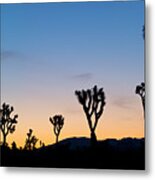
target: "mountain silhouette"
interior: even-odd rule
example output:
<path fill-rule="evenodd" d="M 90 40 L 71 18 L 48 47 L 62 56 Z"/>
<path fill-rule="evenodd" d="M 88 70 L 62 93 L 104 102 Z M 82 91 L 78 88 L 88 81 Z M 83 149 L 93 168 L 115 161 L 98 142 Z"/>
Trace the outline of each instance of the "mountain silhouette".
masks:
<path fill-rule="evenodd" d="M 21 150 L 17 149 L 13 150 L 7 147 L 1 147 L 1 152 L 2 156 L 1 163 L 2 166 L 10 166 L 33 167 L 43 167 L 66 168 L 83 168 L 104 169 L 137 169 L 141 170 L 145 169 L 145 138 L 140 139 L 134 138 L 124 138 L 120 140 L 114 139 L 109 139 L 97 141 L 96 145 L 92 147 L 91 139 L 83 137 L 72 137 L 74 138 L 69 138 L 47 146 L 32 150 Z"/>
<path fill-rule="evenodd" d="M 120 140 L 114 139 L 110 139 L 102 140 L 98 141 L 98 145 L 102 146 L 106 146 L 113 149 L 117 149 L 117 151 L 126 151 L 130 149 L 131 150 L 135 151 L 142 147 L 144 143 L 144 138 L 140 139 L 134 138 L 124 138 Z M 68 138 L 59 142 L 59 144 L 54 144 L 46 146 L 44 149 L 48 150 L 49 149 L 61 148 L 62 147 L 72 151 L 87 149 L 91 148 L 91 144 L 90 139 L 85 137 L 81 137 L 77 138 L 78 137 L 71 137 L 73 138 Z"/>
<path fill-rule="evenodd" d="M 60 147 L 59 148 L 63 147 L 63 148 L 65 147 L 72 151 L 79 149 L 83 149 L 90 148 L 91 145 L 90 140 L 89 138 L 84 137 L 76 138 L 78 137 L 74 137 L 72 138 L 68 138 L 59 142 L 59 144 L 50 145 L 46 146 L 46 149 L 51 148 L 56 148 Z"/>

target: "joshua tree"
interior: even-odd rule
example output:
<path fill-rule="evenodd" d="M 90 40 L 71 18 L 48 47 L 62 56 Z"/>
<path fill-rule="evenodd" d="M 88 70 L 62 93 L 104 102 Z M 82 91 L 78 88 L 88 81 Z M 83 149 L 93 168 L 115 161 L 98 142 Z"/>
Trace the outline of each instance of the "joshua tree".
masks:
<path fill-rule="evenodd" d="M 64 117 L 61 115 L 56 115 L 52 118 L 50 117 L 49 119 L 50 121 L 53 125 L 54 134 L 56 135 L 56 143 L 58 143 L 58 138 L 61 130 L 64 124 Z"/>
<path fill-rule="evenodd" d="M 77 96 L 79 102 L 83 107 L 83 109 L 86 115 L 88 122 L 89 127 L 91 132 L 91 139 L 92 143 L 95 143 L 97 140 L 95 133 L 95 130 L 97 126 L 98 122 L 99 119 L 103 112 L 103 111 L 105 104 L 105 95 L 103 91 L 103 88 L 98 89 L 97 86 L 94 86 L 93 89 L 84 90 L 80 91 L 75 91 L 75 95 Z M 94 117 L 94 124 L 93 121 L 93 115 Z"/>
<path fill-rule="evenodd" d="M 135 93 L 140 95 L 142 102 L 142 104 L 144 112 L 145 114 L 145 83 L 143 82 L 142 81 L 141 85 L 137 85 L 136 88 Z"/>
<path fill-rule="evenodd" d="M 33 130 L 31 129 L 29 129 L 29 133 L 28 131 L 27 136 L 24 149 L 28 150 L 32 150 L 35 149 L 36 144 L 38 140 L 34 135 L 32 137 Z"/>
<path fill-rule="evenodd" d="M 7 104 L 3 103 L 2 108 L 1 110 L 0 108 L 0 129 L 2 133 L 3 137 L 3 145 L 6 145 L 6 140 L 7 136 L 9 133 L 13 133 L 15 130 L 15 126 L 17 123 L 17 121 L 18 115 L 14 115 L 12 119 L 11 114 L 14 110 L 14 109 L 11 105 L 11 107 Z"/>

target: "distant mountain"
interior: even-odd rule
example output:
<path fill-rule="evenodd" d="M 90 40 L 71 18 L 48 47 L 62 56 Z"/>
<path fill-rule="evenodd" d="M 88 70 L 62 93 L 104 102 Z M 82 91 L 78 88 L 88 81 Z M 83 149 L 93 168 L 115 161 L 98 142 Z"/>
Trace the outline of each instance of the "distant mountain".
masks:
<path fill-rule="evenodd" d="M 129 150 L 135 151 L 143 147 L 144 145 L 144 138 L 124 138 L 119 140 L 113 139 L 107 139 L 99 142 L 104 144 L 105 142 L 109 148 L 113 149 L 117 149 L 117 151 L 128 151 L 126 150 L 130 151 Z"/>
<path fill-rule="evenodd" d="M 33 167 L 41 167 L 74 168 L 109 169 L 137 169 L 141 170 L 145 169 L 145 138 L 140 139 L 134 138 L 124 138 L 120 140 L 113 139 L 109 139 L 97 141 L 96 145 L 92 146 L 90 138 L 81 137 L 77 138 L 76 136 L 72 138 L 68 138 L 61 141 L 56 144 L 49 145 L 32 151 L 28 151 L 16 149 L 17 150 L 12 150 L 8 148 L 3 148 L 2 146 L 1 153 L 1 157 L 2 155 L 1 162 L 2 166 L 10 166 Z"/>
<path fill-rule="evenodd" d="M 82 149 L 89 148 L 91 145 L 90 139 L 85 137 L 79 137 L 81 138 L 74 137 L 72 138 L 68 138 L 59 142 L 60 143 L 46 146 L 46 148 L 59 148 L 64 147 L 62 148 L 66 147 L 70 150 L 72 151 L 73 149 L 73 151 L 79 149 L 79 150 Z"/>
<path fill-rule="evenodd" d="M 144 146 L 144 138 L 132 138 L 128 137 L 130 138 L 125 138 L 118 140 L 117 139 L 113 139 L 99 140 L 97 143 L 98 146 L 104 148 L 105 145 L 107 147 L 114 150 L 121 151 L 131 150 L 135 151 Z M 49 149 L 62 148 L 66 148 L 71 151 L 79 150 L 88 149 L 91 147 L 91 140 L 89 138 L 83 137 L 71 137 L 73 138 L 68 138 L 61 141 L 57 144 L 55 144 L 49 145 L 44 148 Z"/>

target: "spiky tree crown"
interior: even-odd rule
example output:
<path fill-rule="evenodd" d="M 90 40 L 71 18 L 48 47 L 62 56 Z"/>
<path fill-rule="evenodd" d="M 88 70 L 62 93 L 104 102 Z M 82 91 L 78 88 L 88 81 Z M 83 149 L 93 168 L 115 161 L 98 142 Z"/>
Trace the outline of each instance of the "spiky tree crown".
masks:
<path fill-rule="evenodd" d="M 137 85 L 136 88 L 135 93 L 140 95 L 140 96 L 144 98 L 145 96 L 145 83 L 142 82 L 141 85 Z"/>
<path fill-rule="evenodd" d="M 105 95 L 103 89 L 104 88 L 99 88 L 98 90 L 97 86 L 95 86 L 91 89 L 78 91 L 75 91 L 75 95 L 76 95 L 80 104 L 82 105 L 88 120 L 89 126 L 91 130 L 95 130 L 98 120 L 102 114 L 104 107 L 106 103 L 105 102 Z M 92 125 L 91 118 L 94 113 L 95 118 L 95 122 L 94 126 Z"/>
<path fill-rule="evenodd" d="M 64 117 L 61 115 L 56 115 L 52 118 L 50 117 L 49 119 L 50 121 L 53 125 L 54 129 L 54 133 L 57 135 L 59 135 L 60 131 L 62 128 L 64 124 Z"/>

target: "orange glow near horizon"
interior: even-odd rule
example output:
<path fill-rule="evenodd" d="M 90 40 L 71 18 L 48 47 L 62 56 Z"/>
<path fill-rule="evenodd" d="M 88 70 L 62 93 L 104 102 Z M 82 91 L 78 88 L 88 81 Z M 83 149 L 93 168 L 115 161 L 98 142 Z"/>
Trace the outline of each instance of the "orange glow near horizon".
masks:
<path fill-rule="evenodd" d="M 140 138 L 144 137 L 144 122 L 142 108 L 137 108 L 125 109 L 115 106 L 111 104 L 108 104 L 103 113 L 99 121 L 96 129 L 96 133 L 98 140 L 101 140 L 109 138 L 113 138 L 120 139 L 126 137 Z M 9 134 L 7 141 L 11 147 L 11 143 L 14 141 L 16 142 L 18 147 L 21 146 L 23 147 L 25 142 L 27 132 L 31 127 L 33 130 L 33 134 L 46 145 L 55 143 L 55 136 L 53 130 L 53 125 L 49 122 L 49 117 L 61 113 L 56 113 L 55 109 L 49 113 L 51 109 L 44 108 L 38 106 L 36 109 L 30 107 L 26 108 L 29 113 L 27 114 L 24 113 L 24 109 L 20 108 L 21 113 L 18 113 L 19 115 L 18 123 L 16 127 L 16 131 L 12 134 Z M 59 140 L 62 140 L 71 137 L 90 137 L 90 132 L 86 118 L 81 105 L 77 103 L 76 106 L 77 111 L 70 112 L 65 109 L 64 110 L 60 108 L 62 113 L 65 118 L 65 122 L 64 126 L 61 131 L 60 135 Z M 139 104 L 140 107 L 140 102 L 138 98 L 134 107 Z M 32 108 L 34 113 L 31 112 Z M 39 143 L 38 144 L 39 147 Z"/>

